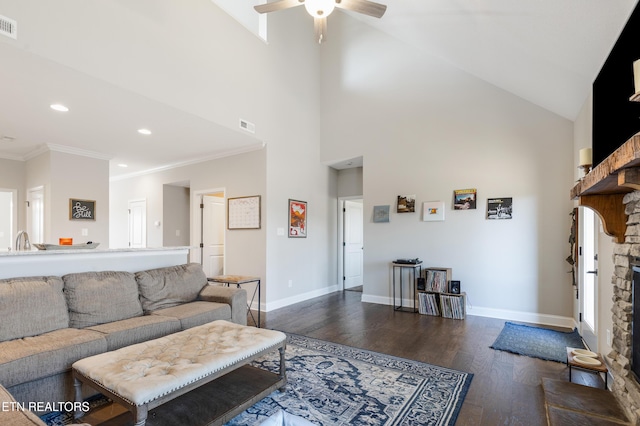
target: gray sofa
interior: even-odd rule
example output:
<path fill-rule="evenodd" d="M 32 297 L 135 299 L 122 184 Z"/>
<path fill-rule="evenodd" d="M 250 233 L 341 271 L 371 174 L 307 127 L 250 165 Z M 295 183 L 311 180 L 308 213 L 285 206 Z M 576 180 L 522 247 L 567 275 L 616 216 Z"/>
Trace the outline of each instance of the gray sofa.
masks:
<path fill-rule="evenodd" d="M 20 403 L 73 401 L 74 394 L 71 365 L 79 359 L 159 337 L 209 322 L 222 319 L 245 325 L 247 315 L 246 290 L 209 285 L 200 264 L 186 264 L 134 273 L 114 271 L 76 273 L 63 276 L 31 277 L 0 280 L 0 382 Z M 88 389 L 86 397 L 92 394 Z"/>

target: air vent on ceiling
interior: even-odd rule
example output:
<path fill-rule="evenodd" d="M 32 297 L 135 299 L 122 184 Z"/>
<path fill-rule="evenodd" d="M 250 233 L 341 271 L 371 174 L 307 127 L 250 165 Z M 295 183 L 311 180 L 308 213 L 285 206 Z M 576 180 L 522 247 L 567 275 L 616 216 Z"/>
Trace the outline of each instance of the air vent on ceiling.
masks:
<path fill-rule="evenodd" d="M 251 133 L 255 133 L 255 124 L 252 123 L 242 119 L 240 119 L 240 128 L 247 131 Z"/>
<path fill-rule="evenodd" d="M 1 15 L 0 16 L 0 34 L 1 34 L 14 39 L 17 39 L 17 23 L 16 21 Z"/>

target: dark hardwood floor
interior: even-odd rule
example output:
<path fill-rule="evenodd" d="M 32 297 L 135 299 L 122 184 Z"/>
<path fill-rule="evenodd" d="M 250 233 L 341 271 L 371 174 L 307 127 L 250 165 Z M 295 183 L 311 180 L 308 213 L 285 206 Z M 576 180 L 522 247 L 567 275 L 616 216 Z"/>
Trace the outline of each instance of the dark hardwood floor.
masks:
<path fill-rule="evenodd" d="M 267 313 L 263 327 L 311 337 L 473 373 L 474 376 L 456 425 L 546 425 L 541 383 L 543 376 L 568 381 L 568 367 L 564 364 L 516 355 L 494 350 L 489 348 L 501 331 L 505 321 L 491 318 L 468 316 L 466 320 L 455 320 L 395 311 L 389 306 L 361 302 L 361 293 L 346 291 L 327 295 Z M 573 382 L 592 386 L 603 387 L 603 383 L 596 375 L 574 369 Z"/>

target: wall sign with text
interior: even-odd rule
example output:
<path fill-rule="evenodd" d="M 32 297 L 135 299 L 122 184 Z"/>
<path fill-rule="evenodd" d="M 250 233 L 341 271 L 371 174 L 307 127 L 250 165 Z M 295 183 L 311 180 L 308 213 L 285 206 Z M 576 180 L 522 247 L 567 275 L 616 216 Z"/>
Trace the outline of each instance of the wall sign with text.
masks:
<path fill-rule="evenodd" d="M 96 205 L 96 201 L 92 200 L 70 199 L 69 208 L 69 220 L 90 220 L 95 221 L 96 219 L 95 215 Z"/>

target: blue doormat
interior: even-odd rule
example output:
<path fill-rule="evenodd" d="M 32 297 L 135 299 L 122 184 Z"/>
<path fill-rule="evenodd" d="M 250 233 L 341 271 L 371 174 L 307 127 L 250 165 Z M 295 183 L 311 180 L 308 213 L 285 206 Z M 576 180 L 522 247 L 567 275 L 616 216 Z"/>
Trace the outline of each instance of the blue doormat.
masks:
<path fill-rule="evenodd" d="M 516 354 L 564 363 L 567 360 L 566 347 L 585 348 L 581 337 L 575 328 L 572 332 L 563 332 L 544 328 L 506 322 L 504 327 L 497 339 L 490 348 L 497 350 L 510 352 Z"/>

